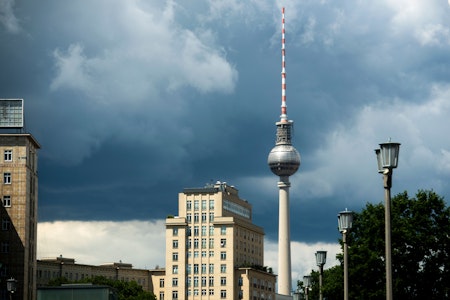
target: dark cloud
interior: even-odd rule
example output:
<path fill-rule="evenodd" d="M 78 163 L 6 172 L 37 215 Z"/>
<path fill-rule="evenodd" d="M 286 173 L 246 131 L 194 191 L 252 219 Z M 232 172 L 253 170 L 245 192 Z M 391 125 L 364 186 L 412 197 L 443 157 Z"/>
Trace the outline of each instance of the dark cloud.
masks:
<path fill-rule="evenodd" d="M 51 0 L 38 3 L 10 2 L 2 8 L 0 64 L 5 71 L 0 73 L 1 97 L 24 97 L 27 128 L 41 142 L 39 220 L 103 220 L 160 219 L 176 213 L 177 195 L 184 187 L 197 187 L 211 181 L 221 180 L 237 186 L 241 196 L 254 204 L 254 221 L 264 227 L 269 237 L 274 239 L 277 229 L 277 179 L 267 167 L 267 156 L 275 141 L 275 122 L 279 119 L 281 94 L 280 8 L 268 2 L 254 3 L 200 1 L 178 2 L 145 1 L 141 2 L 105 1 L 63 3 Z M 379 202 L 383 192 L 372 149 L 390 137 L 402 143 L 399 169 L 395 171 L 393 192 L 431 188 L 446 197 L 450 192 L 446 177 L 450 172 L 450 154 L 445 129 L 450 125 L 447 116 L 450 110 L 446 100 L 450 94 L 448 62 L 450 58 L 448 4 L 387 1 L 372 3 L 337 2 L 300 2 L 286 7 L 288 116 L 295 121 L 294 144 L 302 156 L 302 164 L 297 174 L 291 177 L 291 213 L 294 239 L 312 241 L 336 241 L 336 214 L 343 209 L 358 210 L 367 202 Z M 21 30 L 11 31 L 11 23 Z"/>

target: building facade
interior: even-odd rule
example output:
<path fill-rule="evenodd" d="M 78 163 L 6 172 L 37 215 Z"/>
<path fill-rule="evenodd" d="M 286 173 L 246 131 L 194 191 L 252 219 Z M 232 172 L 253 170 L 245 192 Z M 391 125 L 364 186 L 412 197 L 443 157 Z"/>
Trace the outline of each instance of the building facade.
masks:
<path fill-rule="evenodd" d="M 155 285 L 159 287 L 159 278 L 163 278 L 165 273 L 165 269 L 146 270 L 148 269 L 134 269 L 131 264 L 127 263 L 117 262 L 99 265 L 76 264 L 74 258 L 68 258 L 60 256 L 53 258 L 43 258 L 37 261 L 37 287 L 46 287 L 50 281 L 60 278 L 65 278 L 72 282 L 74 282 L 88 278 L 100 276 L 113 280 L 118 280 L 128 282 L 134 281 L 140 285 L 144 291 L 153 291 Z"/>
<path fill-rule="evenodd" d="M 276 276 L 270 273 L 263 267 L 264 261 L 264 234 L 263 229 L 252 222 L 252 207 L 247 201 L 240 199 L 236 188 L 225 183 L 218 182 L 201 188 L 188 188 L 178 195 L 178 216 L 171 216 L 166 219 L 166 272 L 165 277 L 160 279 L 159 291 L 155 290 L 155 294 L 159 300 L 186 299 L 275 299 L 275 288 Z"/>
<path fill-rule="evenodd" d="M 38 193 L 37 152 L 40 146 L 31 134 L 0 134 L 0 173 L 2 177 L 0 187 L 0 196 L 2 203 L 0 213 L 0 217 L 2 224 L 0 235 L 0 299 L 8 299 L 6 284 L 7 279 L 14 278 L 17 282 L 15 296 L 19 299 L 36 299 L 36 258 Z"/>

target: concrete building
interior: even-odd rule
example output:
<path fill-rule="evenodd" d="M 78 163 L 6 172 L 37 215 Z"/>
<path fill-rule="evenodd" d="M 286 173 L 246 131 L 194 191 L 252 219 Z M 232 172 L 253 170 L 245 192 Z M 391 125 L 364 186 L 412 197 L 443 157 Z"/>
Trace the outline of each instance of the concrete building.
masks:
<path fill-rule="evenodd" d="M 0 212 L 0 217 L 2 224 L 0 235 L 0 299 L 7 299 L 6 280 L 12 278 L 17 279 L 17 290 L 15 294 L 18 299 L 36 299 L 36 260 L 38 185 L 37 162 L 38 157 L 37 152 L 40 146 L 31 134 L 20 134 L 9 133 L 0 135 L 0 172 L 2 177 L 0 187 L 0 197 L 2 201 Z"/>
<path fill-rule="evenodd" d="M 264 234 L 263 229 L 252 222 L 252 207 L 247 201 L 240 199 L 236 188 L 225 183 L 218 182 L 201 188 L 187 188 L 178 196 L 178 215 L 166 218 L 166 273 L 164 278 L 160 278 L 159 288 L 154 291 L 159 300 L 186 299 L 250 299 L 254 300 L 265 299 L 275 299 L 275 290 L 276 276 L 263 267 L 264 263 Z"/>

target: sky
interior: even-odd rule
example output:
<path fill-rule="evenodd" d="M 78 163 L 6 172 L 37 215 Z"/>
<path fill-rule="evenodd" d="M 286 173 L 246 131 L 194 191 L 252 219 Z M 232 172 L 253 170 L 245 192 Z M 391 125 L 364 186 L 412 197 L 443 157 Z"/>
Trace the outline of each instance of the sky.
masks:
<path fill-rule="evenodd" d="M 187 187 L 198 187 L 219 180 L 238 187 L 240 197 L 253 204 L 253 221 L 265 230 L 266 264 L 276 269 L 278 179 L 267 166 L 267 156 L 275 142 L 275 122 L 279 120 L 281 99 L 281 6 L 286 8 L 286 31 L 287 115 L 295 124 L 293 143 L 303 159 L 299 171 L 291 177 L 290 204 L 294 278 L 316 268 L 313 255 L 316 250 L 329 250 L 329 268 L 338 250 L 337 214 L 346 208 L 358 212 L 368 203 L 381 203 L 384 198 L 382 179 L 378 173 L 374 148 L 390 139 L 401 144 L 398 168 L 394 170 L 392 195 L 406 191 L 412 196 L 420 189 L 432 189 L 450 202 L 450 141 L 447 130 L 450 124 L 450 2 L 434 0 L 327 1 L 215 0 L 167 0 L 22 1 L 6 0 L 0 2 L 0 98 L 24 98 L 26 130 L 39 141 L 39 233 L 38 256 L 73 256 L 80 263 L 104 263 L 104 259 L 126 261 L 140 267 L 164 266 L 163 254 L 152 248 L 153 240 L 162 240 L 166 215 L 177 214 L 177 194 Z M 130 235 L 142 237 L 142 245 L 132 241 L 134 256 L 124 255 L 130 250 L 119 241 L 129 239 Z M 116 247 L 106 249 L 97 241 L 108 241 Z M 78 237 L 76 245 L 68 232 Z"/>

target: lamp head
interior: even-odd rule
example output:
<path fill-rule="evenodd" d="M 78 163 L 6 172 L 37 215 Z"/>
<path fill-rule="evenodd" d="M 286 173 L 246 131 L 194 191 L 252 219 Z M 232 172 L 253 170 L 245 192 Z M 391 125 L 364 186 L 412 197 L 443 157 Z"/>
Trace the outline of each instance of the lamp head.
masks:
<path fill-rule="evenodd" d="M 327 251 L 317 251 L 315 254 L 316 262 L 317 266 L 321 267 L 322 266 L 326 263 L 326 257 Z"/>
<path fill-rule="evenodd" d="M 381 146 L 378 153 L 376 149 L 375 151 L 377 155 L 378 167 L 379 173 L 381 169 L 390 169 L 397 168 L 398 163 L 399 151 L 400 143 L 396 143 L 392 142 L 388 141 L 390 142 L 378 144 Z"/>
<path fill-rule="evenodd" d="M 342 233 L 346 232 L 350 230 L 352 226 L 353 217 L 353 213 L 354 212 L 345 210 L 346 211 L 341 211 L 338 215 L 338 223 L 339 231 Z"/>

